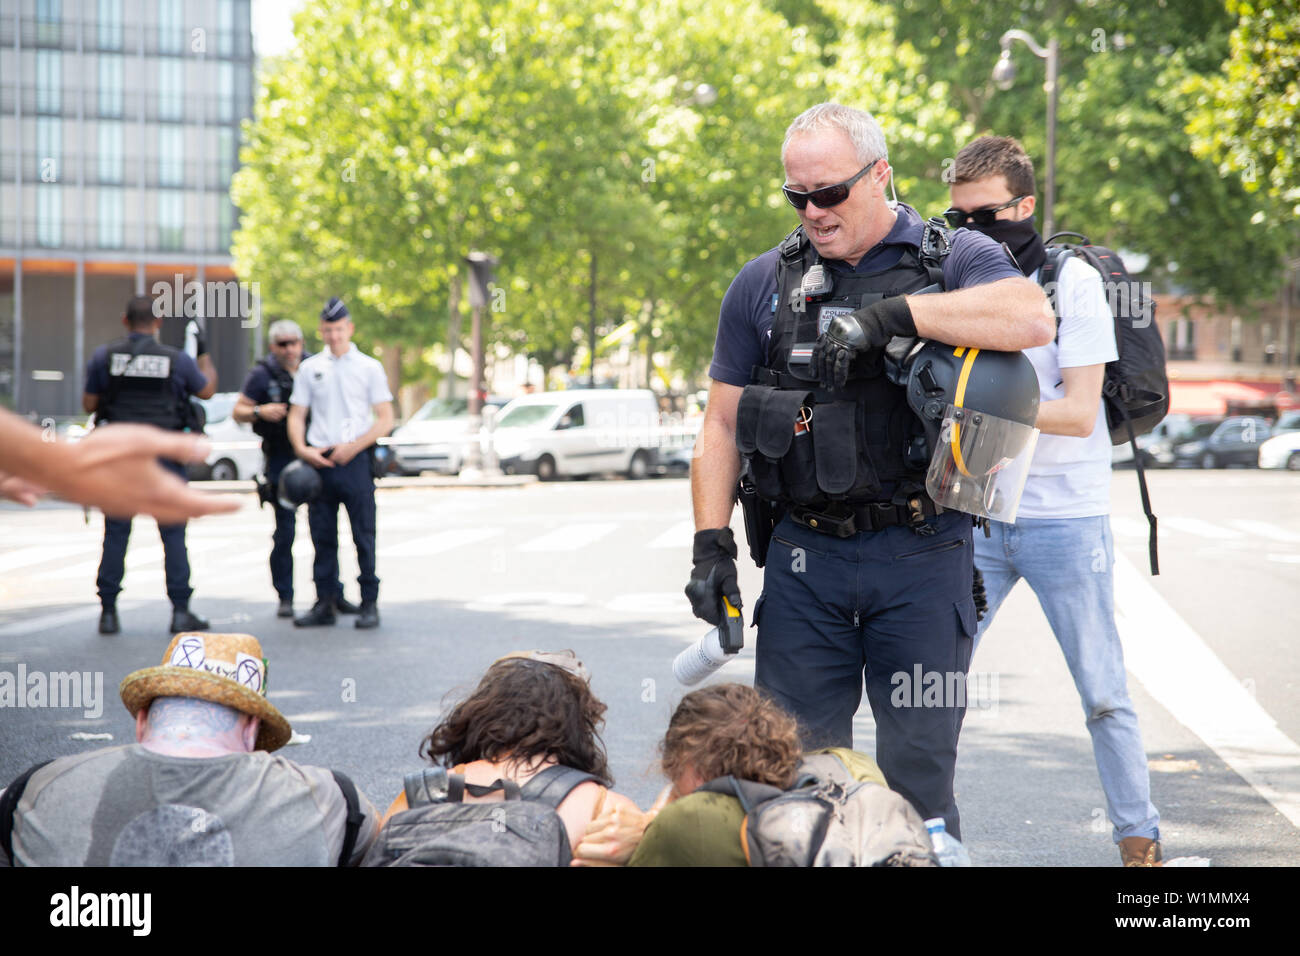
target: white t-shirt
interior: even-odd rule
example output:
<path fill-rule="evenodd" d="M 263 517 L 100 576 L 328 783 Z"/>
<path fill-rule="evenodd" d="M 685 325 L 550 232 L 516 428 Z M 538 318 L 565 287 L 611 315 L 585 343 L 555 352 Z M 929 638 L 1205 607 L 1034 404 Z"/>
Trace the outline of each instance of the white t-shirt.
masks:
<path fill-rule="evenodd" d="M 335 356 L 328 348 L 303 361 L 296 376 L 290 403 L 296 406 L 307 406 L 312 414 L 306 437 L 307 444 L 313 447 L 327 447 L 357 439 L 368 430 L 373 422 L 373 405 L 393 399 L 382 365 L 376 359 L 362 354 L 354 343 L 343 356 Z"/>
<path fill-rule="evenodd" d="M 1088 438 L 1040 434 L 1016 517 L 1020 518 L 1070 518 L 1109 514 L 1111 458 L 1111 444 L 1103 406 L 1099 401 L 1096 424 Z M 1072 255 L 1061 266 L 1057 296 L 1062 315 L 1058 339 L 1047 345 L 1024 350 L 1034 367 L 1040 383 L 1040 401 L 1045 402 L 1065 398 L 1061 369 L 1103 364 L 1117 358 L 1113 316 L 1107 303 L 1100 274 L 1085 262 Z"/>

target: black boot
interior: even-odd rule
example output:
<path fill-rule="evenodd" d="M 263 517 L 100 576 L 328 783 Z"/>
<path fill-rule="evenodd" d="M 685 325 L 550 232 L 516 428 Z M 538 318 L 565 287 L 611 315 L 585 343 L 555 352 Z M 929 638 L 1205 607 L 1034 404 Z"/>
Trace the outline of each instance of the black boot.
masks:
<path fill-rule="evenodd" d="M 98 626 L 98 630 L 100 634 L 115 634 L 120 632 L 120 624 L 115 607 L 111 606 L 105 606 L 102 610 Z"/>
<path fill-rule="evenodd" d="M 328 599 L 317 601 L 306 615 L 294 619 L 294 626 L 299 627 L 306 627 L 332 625 L 336 624 L 336 618 L 333 601 Z"/>
<path fill-rule="evenodd" d="M 367 629 L 379 627 L 380 620 L 376 602 L 372 601 L 364 601 L 360 607 L 360 612 L 353 626 L 358 629 Z"/>
<path fill-rule="evenodd" d="M 341 591 L 340 591 L 334 600 L 334 605 L 337 612 L 346 615 L 354 615 L 359 613 L 361 609 L 358 605 L 352 603 L 346 600 Z"/>
<path fill-rule="evenodd" d="M 277 617 L 282 618 L 289 618 L 293 617 L 293 613 L 292 598 L 281 598 L 279 602 L 277 613 Z"/>
<path fill-rule="evenodd" d="M 185 607 L 174 607 L 169 630 L 174 634 L 184 631 L 207 631 L 211 625 L 209 621 L 193 614 Z"/>

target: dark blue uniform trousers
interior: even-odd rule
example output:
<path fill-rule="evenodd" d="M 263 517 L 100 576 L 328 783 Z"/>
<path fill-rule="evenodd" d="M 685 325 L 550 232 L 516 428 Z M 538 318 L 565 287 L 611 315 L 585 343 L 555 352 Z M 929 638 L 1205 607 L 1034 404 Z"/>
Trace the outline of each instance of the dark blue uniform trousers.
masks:
<path fill-rule="evenodd" d="M 272 506 L 275 514 L 275 529 L 273 535 L 273 545 L 270 555 L 270 570 L 274 588 L 281 600 L 291 600 L 293 596 L 293 567 L 292 548 L 295 537 L 296 511 L 283 508 L 277 503 Z M 294 455 L 267 457 L 265 471 L 267 480 L 273 487 L 277 486 L 280 475 L 284 468 L 294 460 Z"/>
<path fill-rule="evenodd" d="M 909 800 L 924 818 L 944 817 L 948 831 L 960 839 L 959 816 L 953 794 L 957 742 L 965 711 L 965 680 L 977 624 L 972 592 L 972 521 L 969 515 L 949 511 L 926 522 L 935 533 L 922 536 L 901 525 L 842 539 L 807 529 L 786 518 L 776 527 L 766 559 L 764 589 L 754 612 L 758 627 L 755 684 L 797 716 L 806 749 L 853 745 L 852 719 L 860 703 L 864 680 L 876 728 L 876 759 L 891 788 Z"/>
<path fill-rule="evenodd" d="M 323 485 L 321 497 L 308 504 L 309 525 L 315 552 L 313 574 L 318 601 L 334 599 L 340 593 L 338 555 L 338 508 L 341 503 L 348 512 L 360 573 L 358 578 L 362 603 L 377 601 L 379 579 L 375 573 L 375 547 L 376 513 L 370 455 L 368 451 L 357 455 L 348 465 L 318 469 Z"/>
<path fill-rule="evenodd" d="M 124 560 L 132 524 L 131 518 L 119 519 L 105 515 L 103 549 L 97 580 L 98 593 L 103 607 L 114 607 L 124 573 Z M 192 592 L 189 583 L 190 569 L 185 541 L 186 523 L 174 525 L 158 525 L 164 551 L 164 563 L 167 593 L 174 608 L 186 609 Z M 185 480 L 186 474 L 184 466 L 170 461 L 160 459 L 158 463 Z"/>

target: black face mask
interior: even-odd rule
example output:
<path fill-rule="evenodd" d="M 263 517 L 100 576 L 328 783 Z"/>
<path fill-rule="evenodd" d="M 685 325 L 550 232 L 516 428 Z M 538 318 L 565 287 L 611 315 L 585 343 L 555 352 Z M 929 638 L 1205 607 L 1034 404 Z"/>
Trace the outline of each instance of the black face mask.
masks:
<path fill-rule="evenodd" d="M 1044 263 L 1046 257 L 1045 245 L 1041 236 L 1036 230 L 1033 218 L 1030 217 L 1020 221 L 998 220 L 987 226 L 976 225 L 973 221 L 966 227 L 985 234 L 997 242 L 1006 244 L 1016 259 L 1018 265 L 1026 276 L 1030 275 Z"/>

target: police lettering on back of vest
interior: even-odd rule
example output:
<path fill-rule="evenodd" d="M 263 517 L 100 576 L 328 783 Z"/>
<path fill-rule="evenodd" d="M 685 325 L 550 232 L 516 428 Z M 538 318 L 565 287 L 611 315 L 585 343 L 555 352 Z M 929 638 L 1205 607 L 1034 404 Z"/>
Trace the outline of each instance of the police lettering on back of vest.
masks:
<path fill-rule="evenodd" d="M 97 420 L 101 422 L 129 422 L 144 423 L 171 430 L 181 430 L 186 424 L 181 398 L 172 387 L 171 378 L 178 353 L 176 349 L 160 344 L 149 335 L 117 340 L 107 347 L 108 389 L 97 409 Z"/>

